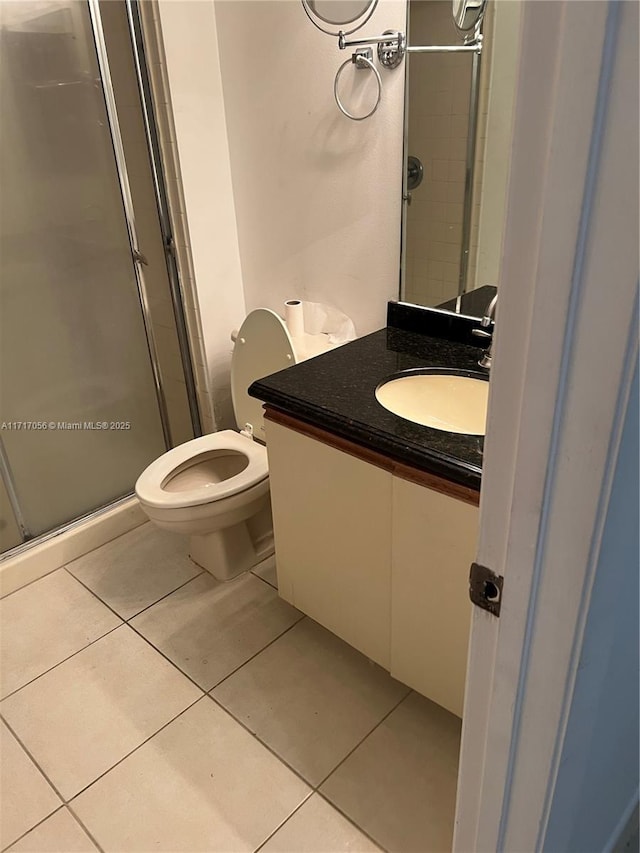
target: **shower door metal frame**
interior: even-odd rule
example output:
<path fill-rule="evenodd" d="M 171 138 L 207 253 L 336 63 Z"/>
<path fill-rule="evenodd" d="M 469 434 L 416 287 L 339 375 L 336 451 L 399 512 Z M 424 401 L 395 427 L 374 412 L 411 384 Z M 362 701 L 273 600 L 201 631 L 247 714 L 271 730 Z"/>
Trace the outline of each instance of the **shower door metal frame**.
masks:
<path fill-rule="evenodd" d="M 16 489 L 13 475 L 4 444 L 0 436 L 0 473 L 14 517 L 14 520 L 23 539 L 22 545 L 32 538 L 21 508 Z M 16 549 L 8 549 L 12 551 Z"/>
<path fill-rule="evenodd" d="M 149 353 L 156 394 L 166 449 L 170 449 L 172 445 L 171 432 L 166 399 L 162 383 L 157 346 L 150 314 L 149 301 L 145 285 L 143 267 L 147 262 L 139 247 L 135 222 L 135 215 L 116 104 L 99 6 L 99 0 L 87 0 L 107 116 L 122 199 L 124 216 L 126 221 L 137 288 Z"/>
<path fill-rule="evenodd" d="M 135 68 L 155 192 L 157 208 L 162 236 L 179 347 L 185 379 L 186 389 L 194 436 L 202 436 L 202 430 L 186 316 L 184 307 L 185 298 L 176 257 L 174 237 L 162 160 L 161 149 L 154 108 L 154 100 L 146 56 L 144 30 L 137 0 L 124 0 L 129 28 Z"/>

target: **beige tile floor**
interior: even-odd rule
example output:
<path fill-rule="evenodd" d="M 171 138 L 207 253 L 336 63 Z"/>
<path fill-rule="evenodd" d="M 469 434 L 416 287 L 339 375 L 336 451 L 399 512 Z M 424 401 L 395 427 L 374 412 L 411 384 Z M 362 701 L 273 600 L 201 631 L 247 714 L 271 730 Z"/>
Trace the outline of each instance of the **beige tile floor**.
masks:
<path fill-rule="evenodd" d="M 273 564 L 223 585 L 189 562 L 179 540 L 145 525 L 0 600 L 0 850 L 67 853 L 102 850 L 115 853 L 264 851 L 268 853 L 443 853 L 450 850 L 461 722 L 412 691 L 277 596 Z"/>

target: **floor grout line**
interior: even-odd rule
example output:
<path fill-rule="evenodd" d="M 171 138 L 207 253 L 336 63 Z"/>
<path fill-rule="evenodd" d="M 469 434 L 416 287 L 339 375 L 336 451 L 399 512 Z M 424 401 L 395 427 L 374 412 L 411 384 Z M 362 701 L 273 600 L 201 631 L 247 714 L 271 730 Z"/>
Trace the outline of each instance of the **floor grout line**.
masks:
<path fill-rule="evenodd" d="M 122 619 L 120 624 L 115 626 L 66 657 L 59 661 L 30 680 L 1 698 L 0 705 L 6 700 L 14 696 L 22 690 L 32 684 L 39 679 L 44 676 L 82 652 L 86 649 L 103 639 L 126 624 Z"/>
<path fill-rule="evenodd" d="M 243 721 L 239 719 L 227 708 L 207 692 L 206 696 L 219 708 L 223 711 L 235 722 L 239 725 L 259 744 L 263 747 L 296 776 L 310 789 L 312 794 L 316 790 L 310 782 L 302 776 L 300 772 L 287 762 L 282 756 L 278 755 L 272 747 L 260 739 L 255 733 L 251 731 Z"/>
<path fill-rule="evenodd" d="M 202 568 L 198 573 L 167 593 L 163 595 L 155 601 L 140 610 L 131 616 L 126 618 L 122 617 L 127 624 L 133 619 L 145 612 L 193 581 L 201 577 L 206 572 Z"/>
<path fill-rule="evenodd" d="M 129 623 L 142 613 L 154 606 L 177 591 L 206 573 L 203 569 L 197 574 L 130 617 L 125 619 L 85 583 L 74 575 L 64 564 L 51 572 L 63 571 L 76 581 L 119 619 L 120 623 L 56 663 L 6 695 L 0 698 L 0 704 L 40 678 L 58 667 L 124 625 L 128 626 L 197 687 L 205 693 L 218 687 L 222 682 L 235 673 L 251 660 L 306 617 L 302 613 L 300 618 L 226 676 L 210 688 L 204 688 L 193 679 L 151 642 L 134 626 Z M 265 583 L 271 589 L 276 589 L 265 580 L 254 575 L 259 580 Z M 39 578 L 20 588 L 24 589 L 42 578 Z"/>
<path fill-rule="evenodd" d="M 63 565 L 49 574 L 62 569 L 75 580 L 120 620 L 119 624 L 4 697 L 8 699 L 32 683 L 116 630 L 126 625 L 185 678 L 201 692 L 197 698 L 70 798 L 66 800 L 7 721 L 3 720 L 11 733 L 62 802 L 60 806 L 11 843 L 14 844 L 62 808 L 67 808 L 75 821 L 79 824 L 99 850 L 103 850 L 88 829 L 76 814 L 71 805 L 78 797 L 137 751 L 206 696 L 219 708 L 246 731 L 249 735 L 301 781 L 310 791 L 299 804 L 270 834 L 256 849 L 256 853 L 280 830 L 315 793 L 339 813 L 352 825 L 383 850 L 382 845 L 359 825 L 335 803 L 319 790 L 327 781 L 373 733 L 412 693 L 410 689 L 352 748 L 318 784 L 314 785 L 306 779 L 268 744 L 262 741 L 260 737 L 211 694 L 216 689 L 308 617 L 302 612 L 298 619 L 211 687 L 205 689 L 129 622 L 207 572 L 201 571 L 130 617 L 125 619 L 92 589 Z M 269 581 L 251 571 L 250 574 L 276 592 L 279 591 Z M 39 578 L 3 597 L 8 597 L 43 578 Z"/>
<path fill-rule="evenodd" d="M 253 853 L 258 853 L 282 827 L 286 825 L 289 821 L 316 792 L 312 789 L 309 793 L 296 807 L 264 840 L 258 847 L 254 849 Z"/>
<path fill-rule="evenodd" d="M 11 844 L 15 843 L 53 814 L 66 807 L 100 851 L 104 853 L 103 849 L 73 809 L 72 804 L 78 797 L 137 751 L 199 702 L 206 697 L 210 700 L 246 731 L 256 741 L 286 767 L 309 788 L 309 793 L 301 802 L 256 849 L 255 853 L 263 847 L 267 842 L 313 795 L 317 794 L 374 843 L 384 851 L 384 847 L 363 828 L 359 825 L 335 803 L 330 800 L 320 792 L 319 788 L 343 763 L 408 697 L 412 691 L 408 692 L 358 743 L 319 784 L 315 786 L 306 779 L 281 756 L 265 743 L 240 720 L 212 696 L 205 692 L 159 728 L 69 799 L 65 799 L 6 720 L 2 718 L 12 734 L 46 780 L 62 801 L 60 806 L 24 833 L 19 839 L 15 839 Z"/>
<path fill-rule="evenodd" d="M 278 592 L 278 587 L 273 585 L 273 584 L 264 578 L 257 574 L 252 570 L 250 570 L 250 574 L 257 579 L 268 585 L 271 589 L 277 592 Z"/>
<path fill-rule="evenodd" d="M 99 596 L 84 583 L 69 572 L 65 567 L 60 567 L 97 599 L 103 605 L 120 620 L 120 624 L 116 626 L 51 667 L 49 669 L 35 677 L 30 681 L 8 694 L 0 700 L 0 707 L 3 701 L 14 695 L 27 686 L 38 680 L 41 677 L 82 652 L 114 631 L 126 626 L 130 628 L 136 635 L 140 637 L 168 662 L 201 691 L 204 693 L 208 692 L 196 682 L 173 661 L 169 658 L 133 626 L 126 621 L 108 604 L 100 599 Z M 200 576 L 198 575 L 181 585 L 183 586 Z M 136 618 L 132 616 L 131 619 Z"/>
<path fill-rule="evenodd" d="M 0 595 L 0 601 L 3 601 L 27 588 L 41 580 L 66 567 L 63 565 L 54 568 L 39 577 L 35 578 L 14 590 Z M 0 569 L 2 565 L 0 561 Z"/>
<path fill-rule="evenodd" d="M 127 625 L 179 671 L 200 689 L 207 693 L 215 689 L 227 679 L 294 627 L 306 617 L 301 611 L 297 611 L 300 615 L 298 619 L 237 667 L 209 688 L 202 687 L 175 662 L 168 657 L 131 623 L 139 615 L 157 604 L 185 586 L 199 578 L 204 574 L 211 574 L 202 569 L 200 573 L 165 595 L 152 604 L 125 620 L 113 607 L 99 597 L 96 592 L 89 587 L 85 583 L 70 572 L 66 567 L 62 567 L 66 572 L 86 589 L 99 601 Z M 240 575 L 238 579 L 250 574 L 258 580 L 264 583 L 272 590 L 278 594 L 278 590 L 267 581 L 255 575 L 250 570 Z"/>
<path fill-rule="evenodd" d="M 97 782 L 104 777 L 156 736 L 199 702 L 208 695 L 204 693 L 197 698 L 145 739 L 135 747 L 123 756 L 111 766 L 77 792 L 68 800 L 64 800 L 64 804 L 69 806 L 80 796 Z"/>
<path fill-rule="evenodd" d="M 198 701 L 204 696 L 210 696 L 209 691 L 206 690 L 185 672 L 173 661 L 169 658 L 159 649 L 146 637 L 134 626 L 126 622 L 124 622 L 120 625 L 116 627 L 119 628 L 125 625 L 128 627 L 143 640 L 155 651 L 169 663 L 174 668 L 183 676 L 189 680 L 192 684 L 200 690 L 202 694 L 196 701 Z M 304 618 L 308 618 L 303 614 L 301 614 L 299 619 L 291 625 L 256 653 L 233 671 L 236 672 L 240 669 L 247 663 L 275 642 L 281 637 L 302 621 Z M 220 707 L 227 713 L 235 720 L 252 735 L 252 737 L 262 744 L 262 741 L 252 732 L 240 721 L 235 718 L 229 711 L 212 697 L 209 697 L 214 701 L 216 705 Z M 272 754 L 288 767 L 290 766 L 279 756 L 265 744 L 263 744 Z M 215 689 L 220 684 L 229 676 L 225 676 L 225 679 L 223 679 L 211 688 L 209 689 L 211 690 Z M 290 768 L 306 784 L 309 785 L 306 779 L 305 781 L 293 768 Z M 78 583 L 80 583 L 91 592 L 95 595 L 95 593 L 87 587 L 82 581 L 78 580 Z M 111 607 L 107 604 L 103 602 L 111 611 L 115 613 Z M 134 748 L 128 755 L 132 754 L 135 750 Z M 136 749 L 140 747 L 143 744 L 141 743 Z M 90 786 L 86 786 L 84 790 Z M 108 770 L 104 772 L 109 772 Z M 147 741 L 145 740 L 143 743 Z M 115 767 L 116 765 L 112 765 Z M 161 729 L 157 730 L 160 731 Z"/>
<path fill-rule="evenodd" d="M 192 678 L 188 675 L 173 661 L 169 658 L 133 626 L 126 622 L 123 623 L 112 630 L 116 630 L 126 625 L 155 651 L 169 663 L 182 675 L 201 691 L 201 695 L 191 704 L 136 747 L 120 759 L 111 767 L 76 794 L 69 801 L 65 800 L 57 789 L 53 786 L 55 791 L 61 798 L 65 804 L 71 801 L 81 793 L 109 772 L 126 758 L 131 755 L 159 732 L 205 696 L 208 696 L 215 705 L 220 708 L 251 735 L 253 739 L 266 748 L 269 752 L 289 769 L 313 791 L 313 786 L 305 779 L 280 756 L 264 743 L 227 709 L 213 697 Z M 256 657 L 269 646 L 276 642 L 304 619 L 308 618 L 302 613 L 297 620 L 280 634 L 233 671 L 230 675 L 236 672 L 251 660 Z M 213 690 L 230 676 L 226 676 L 209 690 Z M 111 607 L 105 602 L 105 606 L 115 613 Z M 45 779 L 51 783 L 45 773 Z M 83 581 L 77 581 L 84 586 Z M 85 587 L 94 594 L 89 588 Z M 41 768 L 37 765 L 42 772 Z"/>
<path fill-rule="evenodd" d="M 0 705 L 0 717 L 49 784 L 61 800 L 66 805 L 128 757 L 183 713 L 207 695 L 205 690 L 185 673 L 172 661 L 168 658 L 132 626 L 123 620 L 107 603 L 102 601 L 89 587 L 70 573 L 66 567 L 60 567 L 65 571 L 94 596 L 99 601 L 120 619 L 120 623 L 104 635 L 76 652 L 65 660 L 68 660 L 80 653 L 93 644 L 114 631 L 126 626 L 142 639 L 184 677 L 188 679 L 201 693 L 198 697 L 178 714 L 172 718 L 160 728 L 143 741 L 95 779 L 74 795 L 67 801 L 27 748 L 1 712 L 1 701 Z M 47 671 L 50 672 L 61 664 L 58 664 Z M 19 692 L 21 688 L 13 693 Z"/>
<path fill-rule="evenodd" d="M 63 567 L 66 572 L 75 580 L 79 583 L 95 597 L 99 601 L 113 613 L 124 622 L 128 624 L 130 621 L 157 604 L 191 582 L 199 578 L 206 571 L 201 569 L 198 573 L 163 595 L 156 600 L 130 616 L 125 618 L 116 611 L 113 606 L 99 596 L 95 590 L 88 586 L 86 582 L 74 575 L 67 567 Z"/>
<path fill-rule="evenodd" d="M 63 805 L 66 802 L 60 791 L 45 772 L 33 755 L 4 716 L 0 712 L 0 717 L 15 739 L 27 755 L 62 802 Z"/>
<path fill-rule="evenodd" d="M 172 660 L 163 652 L 159 649 L 143 634 L 134 626 L 126 623 L 129 628 L 138 636 L 142 639 L 155 651 L 178 671 L 181 675 L 187 679 L 203 693 L 203 695 L 207 695 L 207 690 L 199 684 L 189 675 L 183 670 L 179 666 L 176 662 Z"/>
<path fill-rule="evenodd" d="M 22 748 L 32 761 L 59 798 L 61 799 L 61 806 L 68 806 L 80 795 L 139 749 L 196 704 L 208 695 L 201 691 L 201 695 L 165 723 L 117 761 L 80 790 L 67 799 L 63 795 L 42 768 L 17 734 L 5 718 L 0 713 L 0 717 Z M 59 811 L 58 807 L 55 811 Z M 72 812 L 74 816 L 76 812 Z"/>
<path fill-rule="evenodd" d="M 361 826 L 338 804 L 330 799 L 320 790 L 321 786 L 325 784 L 330 777 L 334 775 L 356 750 L 360 748 L 371 735 L 411 696 L 414 691 L 410 687 L 407 692 L 351 750 L 344 757 L 318 785 L 314 790 L 322 799 L 335 809 L 354 826 L 360 831 L 385 853 L 388 853 L 387 849 L 375 838 Z"/>
<path fill-rule="evenodd" d="M 133 616 L 128 620 L 122 620 L 126 625 L 146 642 L 159 654 L 181 673 L 185 677 L 189 679 L 193 684 L 206 694 L 215 689 L 228 678 L 239 670 L 251 660 L 283 636 L 305 618 L 308 618 L 303 613 L 297 611 L 300 615 L 298 619 L 237 667 L 209 688 L 205 688 L 197 682 L 189 675 L 174 661 L 170 658 L 150 640 L 135 626 L 130 623 L 144 611 L 141 611 Z M 190 579 L 174 590 L 164 596 L 153 604 L 148 606 L 145 610 L 149 609 L 178 590 L 199 578 L 203 574 L 210 574 L 201 569 L 201 573 Z M 102 601 L 93 590 L 92 590 L 81 580 L 72 575 L 76 580 L 90 592 L 120 619 L 123 618 L 106 602 Z M 262 581 L 272 590 L 277 591 L 272 585 L 260 578 L 255 579 Z M 243 577 L 253 572 L 247 572 L 238 577 Z"/>
<path fill-rule="evenodd" d="M 203 687 L 182 669 L 179 664 L 172 660 L 137 628 L 137 627 L 126 622 L 125 624 L 157 652 L 161 656 L 175 668 L 186 678 L 202 691 L 204 695 L 207 695 L 213 690 L 217 688 L 226 678 L 235 673 L 269 646 L 289 631 L 305 617 L 303 613 L 300 618 L 249 658 L 241 664 L 228 675 L 215 684 L 210 688 Z"/>
<path fill-rule="evenodd" d="M 373 733 L 413 692 L 409 687 L 408 692 L 377 722 L 367 733 L 344 757 L 318 785 L 316 790 L 318 790 L 339 768 Z"/>
<path fill-rule="evenodd" d="M 1 848 L 0 853 L 3 853 L 11 848 L 15 844 L 16 844 L 32 831 L 61 810 L 65 809 L 65 804 L 60 802 L 60 805 L 50 813 L 41 819 L 18 837 L 13 840 L 5 847 Z"/>
<path fill-rule="evenodd" d="M 220 686 L 244 667 L 265 651 L 271 646 L 283 637 L 306 618 L 306 615 L 298 611 L 301 615 L 298 619 L 283 631 L 271 640 L 263 647 L 248 658 L 241 664 L 217 682 L 210 688 L 205 691 L 208 695 Z"/>
<path fill-rule="evenodd" d="M 78 816 L 68 803 L 64 805 L 71 815 L 74 820 L 75 820 L 88 836 L 96 847 L 101 853 L 105 853 L 104 848 L 99 844 L 97 840 L 92 833 L 84 823 Z"/>
<path fill-rule="evenodd" d="M 129 623 L 123 621 L 123 625 L 127 627 L 139 637 L 145 641 L 148 645 L 184 677 L 186 678 L 205 695 L 207 691 L 185 672 L 180 667 L 158 648 L 134 626 Z M 91 593 L 92 592 L 82 581 L 77 581 L 87 588 Z M 114 613 L 116 612 L 107 604 L 103 602 L 105 606 L 109 608 Z M 195 580 L 196 578 L 191 579 Z"/>
<path fill-rule="evenodd" d="M 382 851 L 382 853 L 390 853 L 389 849 L 385 847 L 382 843 L 361 826 L 350 816 L 345 812 L 343 808 L 330 800 L 320 791 L 316 789 L 315 793 L 325 802 L 337 811 L 344 818 L 355 827 Z"/>
<path fill-rule="evenodd" d="M 269 744 L 262 740 L 258 734 L 254 732 L 239 718 L 228 708 L 226 707 L 209 692 L 206 695 L 217 705 L 229 715 L 232 719 L 240 725 L 256 740 L 290 770 L 300 779 L 315 792 L 320 793 L 319 789 L 328 779 L 347 759 L 387 718 L 392 713 L 393 713 L 412 692 L 411 690 L 385 714 L 383 718 L 359 741 L 316 786 L 306 778 L 282 756 L 277 753 Z"/>
<path fill-rule="evenodd" d="M 264 847 L 294 816 L 313 796 L 318 796 L 328 805 L 333 808 L 352 826 L 379 848 L 382 853 L 390 853 L 387 849 L 376 840 L 343 811 L 337 807 L 316 789 L 313 789 L 291 813 L 273 831 L 252 853 L 259 853 Z"/>
<path fill-rule="evenodd" d="M 327 780 L 366 739 L 398 708 L 413 691 L 410 688 L 408 693 L 393 706 L 358 742 L 316 786 L 306 778 L 282 756 L 275 751 L 269 744 L 264 741 L 227 707 L 209 692 L 205 694 L 219 707 L 224 711 L 236 722 L 249 733 L 252 737 L 272 754 L 302 781 L 315 792 L 320 793 L 319 789 Z"/>
<path fill-rule="evenodd" d="M 105 542 L 91 549 L 84 554 L 79 555 L 71 560 L 53 568 L 49 571 L 42 575 L 29 581 L 16 589 L 0 595 L 0 601 L 13 595 L 32 585 L 54 573 L 62 569 L 68 570 L 67 566 L 70 565 L 77 560 L 87 556 L 104 547 L 110 544 L 121 537 L 127 535 L 145 524 L 150 524 L 150 521 L 145 520 L 130 529 L 117 534 Z M 0 569 L 4 561 L 0 559 Z"/>
<path fill-rule="evenodd" d="M 337 811 L 350 823 L 355 827 L 382 851 L 382 853 L 391 853 L 380 841 L 376 839 L 366 830 L 361 826 L 340 807 L 327 798 L 323 793 L 316 789 L 315 793 L 325 802 Z"/>
<path fill-rule="evenodd" d="M 62 801 L 56 812 L 62 808 L 67 807 L 98 848 L 102 849 L 90 832 L 72 808 L 74 801 L 95 784 L 136 752 L 199 702 L 207 698 L 247 732 L 251 737 L 271 754 L 278 762 L 287 767 L 310 791 L 294 810 L 271 834 L 269 838 L 316 792 L 326 801 L 335 808 L 357 828 L 370 838 L 364 829 L 358 825 L 325 797 L 319 791 L 315 786 L 306 779 L 281 756 L 276 753 L 269 745 L 264 743 L 256 734 L 252 732 L 226 708 L 207 693 L 203 693 L 176 715 L 164 724 L 97 777 L 67 800 L 55 786 L 41 768 L 8 723 L 4 722 L 14 736 Z M 27 831 L 25 835 L 39 824 L 36 824 Z M 261 848 L 266 842 L 268 838 L 260 844 Z M 376 839 L 370 839 L 379 845 Z"/>

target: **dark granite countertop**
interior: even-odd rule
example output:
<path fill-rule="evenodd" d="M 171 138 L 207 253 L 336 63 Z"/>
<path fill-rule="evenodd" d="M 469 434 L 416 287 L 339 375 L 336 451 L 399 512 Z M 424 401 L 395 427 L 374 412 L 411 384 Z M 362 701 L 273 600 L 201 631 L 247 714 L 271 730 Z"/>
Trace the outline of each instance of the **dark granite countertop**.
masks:
<path fill-rule="evenodd" d="M 478 365 L 479 347 L 470 345 L 470 327 L 478 324 L 470 320 L 460 326 L 456 325 L 454 334 L 442 337 L 390 326 L 257 381 L 251 385 L 248 393 L 273 407 L 363 446 L 374 449 L 396 460 L 436 474 L 463 485 L 480 489 L 484 437 L 444 432 L 410 422 L 386 410 L 374 397 L 377 386 L 397 373 L 412 369 L 442 367 L 485 375 Z M 439 311 L 429 315 L 440 323 Z M 394 312 L 390 303 L 390 322 Z"/>

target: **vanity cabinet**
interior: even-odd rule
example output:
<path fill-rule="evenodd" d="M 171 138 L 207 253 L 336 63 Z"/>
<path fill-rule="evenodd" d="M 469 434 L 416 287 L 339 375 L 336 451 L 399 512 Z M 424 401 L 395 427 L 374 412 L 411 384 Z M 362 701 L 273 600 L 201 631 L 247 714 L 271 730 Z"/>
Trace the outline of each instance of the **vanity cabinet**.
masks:
<path fill-rule="evenodd" d="M 401 464 L 268 408 L 265 419 L 280 596 L 421 693 L 461 717 L 471 610 L 468 594 L 468 572 L 475 555 L 478 519 L 477 493 Z"/>
<path fill-rule="evenodd" d="M 279 424 L 265 420 L 268 453 L 279 595 L 388 670 L 390 666 L 391 530 L 390 519 L 392 484 L 387 472 Z"/>
<path fill-rule="evenodd" d="M 390 671 L 393 676 L 458 716 L 462 717 L 468 643 L 472 608 L 468 591 L 469 568 L 474 559 L 478 533 L 478 506 L 469 502 L 395 476 L 393 480 L 391 521 L 392 533 L 392 557 Z"/>

